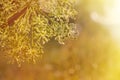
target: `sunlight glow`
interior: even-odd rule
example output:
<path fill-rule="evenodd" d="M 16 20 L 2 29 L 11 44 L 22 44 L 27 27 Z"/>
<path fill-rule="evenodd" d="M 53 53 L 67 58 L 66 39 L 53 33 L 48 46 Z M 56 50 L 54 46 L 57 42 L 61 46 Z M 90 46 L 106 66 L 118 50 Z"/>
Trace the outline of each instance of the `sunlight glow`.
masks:
<path fill-rule="evenodd" d="M 91 17 L 93 20 L 102 24 L 109 30 L 111 34 L 114 39 L 120 42 L 120 0 L 106 0 L 103 9 L 104 7 L 104 16 L 99 15 L 97 12 L 93 12 L 91 13 Z M 112 5 L 108 2 L 111 2 L 112 1 Z"/>
<path fill-rule="evenodd" d="M 102 24 L 106 29 L 107 30 L 108 30 L 110 34 L 115 45 L 116 46 L 112 46 L 111 52 L 109 58 L 110 56 L 110 59 L 109 64 L 110 64 L 109 68 L 107 72 L 107 75 L 105 77 L 106 79 L 104 80 L 120 80 L 120 76 L 119 78 L 120 72 L 120 0 L 105 0 L 105 1 L 104 5 L 101 5 L 104 10 L 104 15 L 100 15 L 100 13 L 95 12 L 97 11 L 92 11 L 90 15 L 91 19 L 96 22 Z M 112 52 L 112 50 L 114 50 L 115 48 L 115 51 Z"/>

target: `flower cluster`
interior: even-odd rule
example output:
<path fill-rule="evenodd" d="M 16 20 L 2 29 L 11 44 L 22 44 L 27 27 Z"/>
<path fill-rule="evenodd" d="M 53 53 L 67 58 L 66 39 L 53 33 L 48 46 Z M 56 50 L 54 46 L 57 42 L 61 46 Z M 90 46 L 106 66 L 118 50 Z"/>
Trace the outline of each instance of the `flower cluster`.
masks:
<path fill-rule="evenodd" d="M 8 59 L 10 63 L 16 63 L 20 64 L 27 61 L 36 63 L 37 60 L 41 57 L 41 53 L 43 53 L 43 49 L 42 49 L 45 43 L 49 41 L 51 38 L 55 38 L 60 44 L 64 44 L 64 41 L 69 38 L 73 37 L 74 34 L 72 33 L 76 31 L 74 31 L 77 12 L 74 7 L 74 1 L 72 0 L 29 0 L 1 0 L 0 7 L 0 53 L 3 55 Z"/>

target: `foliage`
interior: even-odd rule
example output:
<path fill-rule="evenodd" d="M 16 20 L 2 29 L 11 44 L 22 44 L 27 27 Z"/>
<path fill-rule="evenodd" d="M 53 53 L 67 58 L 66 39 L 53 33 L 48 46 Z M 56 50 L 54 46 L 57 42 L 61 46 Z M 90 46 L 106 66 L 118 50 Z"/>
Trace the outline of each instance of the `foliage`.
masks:
<path fill-rule="evenodd" d="M 43 53 L 43 45 L 47 42 L 52 38 L 55 38 L 60 44 L 64 44 L 64 41 L 67 39 L 72 37 L 73 38 L 76 33 L 74 30 L 75 30 L 75 23 L 77 12 L 74 7 L 74 0 L 31 0 L 1 0 L 0 7 L 0 53 L 6 57 L 9 61 L 11 63 L 15 63 L 20 64 L 23 62 L 33 62 L 35 63 L 41 57 L 41 53 Z"/>

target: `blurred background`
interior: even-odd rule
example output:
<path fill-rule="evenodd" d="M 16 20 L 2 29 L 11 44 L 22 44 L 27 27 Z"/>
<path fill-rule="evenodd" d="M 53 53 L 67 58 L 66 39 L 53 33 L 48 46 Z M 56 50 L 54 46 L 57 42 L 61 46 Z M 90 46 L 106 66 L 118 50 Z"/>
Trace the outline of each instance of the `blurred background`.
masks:
<path fill-rule="evenodd" d="M 78 23 L 79 23 L 78 27 L 79 35 L 77 39 L 70 39 L 66 41 L 64 45 L 60 45 L 57 41 L 53 40 L 49 41 L 46 45 L 45 43 L 44 51 L 45 51 L 42 58 L 39 63 L 35 64 L 29 64 L 25 63 L 20 67 L 19 67 L 15 64 L 7 64 L 2 57 L 1 59 L 0 57 L 0 80 L 120 80 L 120 4 L 120 0 L 77 0 L 76 4 L 76 8 L 79 9 L 79 16 Z"/>

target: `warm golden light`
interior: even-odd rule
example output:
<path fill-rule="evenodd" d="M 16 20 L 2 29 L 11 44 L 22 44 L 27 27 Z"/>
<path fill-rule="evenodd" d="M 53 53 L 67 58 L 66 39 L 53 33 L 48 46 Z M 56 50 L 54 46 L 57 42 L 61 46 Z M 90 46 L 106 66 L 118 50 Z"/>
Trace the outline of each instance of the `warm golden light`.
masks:
<path fill-rule="evenodd" d="M 120 80 L 120 0 L 1 0 L 0 7 L 0 23 L 6 22 L 10 25 L 6 26 L 7 24 L 0 25 L 1 26 L 0 31 L 0 45 L 0 80 L 58 80 Z M 4 14 L 7 14 L 9 8 L 14 7 L 13 3 L 17 4 L 20 9 L 16 10 L 16 15 L 10 13 L 10 17 L 6 18 Z M 6 64 L 6 62 L 12 60 L 13 64 Z M 23 6 L 26 4 L 26 1 L 33 1 L 27 5 Z M 14 63 L 14 59 L 20 62 Z M 44 54 L 37 55 L 40 53 L 38 52 L 43 53 L 44 50 Z M 76 32 L 80 32 L 79 36 Z M 39 42 L 39 39 L 43 41 Z M 39 43 L 42 43 L 41 46 Z M 9 51 L 9 55 L 7 54 Z M 67 2 L 70 1 L 70 3 Z M 24 2 L 24 4 L 21 3 Z"/>
<path fill-rule="evenodd" d="M 120 41 L 120 0 L 106 0 L 104 3 L 103 7 L 104 11 L 104 16 L 102 16 L 95 12 L 92 12 L 91 17 L 94 21 L 101 23 L 108 29 L 114 39 L 120 42 L 119 39 Z"/>
<path fill-rule="evenodd" d="M 103 25 L 109 32 L 114 42 L 115 46 L 112 46 L 111 52 L 109 57 L 110 57 L 109 63 L 109 67 L 107 73 L 107 75 L 105 77 L 106 80 L 120 80 L 120 76 L 119 78 L 120 72 L 120 0 L 106 0 L 104 3 L 104 5 L 102 5 L 104 10 L 104 15 L 101 15 L 95 11 L 92 12 L 90 16 L 91 16 L 92 20 L 94 20 L 94 21 L 99 23 Z M 115 52 L 114 50 L 115 48 Z"/>
<path fill-rule="evenodd" d="M 105 20 L 104 24 L 107 24 L 109 29 L 110 29 L 111 32 L 113 37 L 120 40 L 120 0 L 114 0 L 113 3 L 113 5 L 111 7 L 107 6 L 105 6 L 106 18 L 105 16 L 106 22 Z"/>

